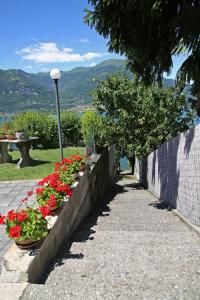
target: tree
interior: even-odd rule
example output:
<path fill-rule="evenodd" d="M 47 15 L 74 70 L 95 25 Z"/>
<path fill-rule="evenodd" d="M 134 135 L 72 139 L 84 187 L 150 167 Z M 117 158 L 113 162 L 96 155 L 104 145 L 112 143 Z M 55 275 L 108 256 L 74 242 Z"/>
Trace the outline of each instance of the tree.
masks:
<path fill-rule="evenodd" d="M 103 134 L 104 130 L 103 129 L 102 117 L 94 110 L 88 110 L 90 111 L 85 111 L 81 119 L 81 130 L 85 144 L 88 147 L 93 148 L 91 149 L 92 153 L 94 151 L 101 152 L 103 145 L 104 147 L 105 141 Z"/>
<path fill-rule="evenodd" d="M 197 107 L 198 114 L 200 114 L 200 38 L 199 31 L 200 9 L 200 1 L 198 0 L 138 0 L 87 0 L 92 6 L 94 10 L 86 10 L 85 21 L 88 25 L 95 28 L 98 33 L 109 39 L 108 45 L 111 52 L 114 51 L 118 53 L 124 54 L 127 58 L 128 65 L 132 70 L 136 74 L 147 84 L 157 82 L 161 85 L 163 72 L 169 73 L 173 65 L 172 60 L 172 55 L 177 55 L 183 52 L 188 52 L 188 56 L 177 73 L 177 81 L 182 88 L 185 83 L 193 80 L 193 87 L 192 85 L 193 94 L 198 96 Z"/>
<path fill-rule="evenodd" d="M 180 94 L 179 91 L 173 88 L 163 88 L 156 86 L 146 86 L 141 83 L 134 82 L 124 75 L 117 74 L 109 76 L 105 81 L 101 82 L 93 93 L 93 101 L 99 111 L 104 115 L 103 124 L 105 138 L 111 143 L 115 143 L 119 151 L 124 155 L 128 155 L 130 161 L 134 164 L 134 153 L 139 158 L 144 158 L 166 141 L 175 136 L 179 133 L 186 130 L 193 125 L 194 116 L 193 112 L 188 105 L 185 100 L 184 94 Z"/>

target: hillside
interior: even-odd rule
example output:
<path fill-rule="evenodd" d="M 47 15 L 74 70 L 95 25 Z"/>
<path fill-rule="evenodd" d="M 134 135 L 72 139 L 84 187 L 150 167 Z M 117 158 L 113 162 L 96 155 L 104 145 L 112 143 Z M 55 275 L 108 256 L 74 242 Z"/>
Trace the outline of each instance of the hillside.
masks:
<path fill-rule="evenodd" d="M 55 109 L 53 83 L 48 73 L 39 73 L 35 74 L 27 73 L 21 70 L 0 70 L 0 112 L 14 112 L 29 109 L 42 109 L 53 110 Z M 59 82 L 60 99 L 62 108 L 66 109 L 78 105 L 91 104 L 91 99 L 90 94 L 92 89 L 94 89 L 99 81 L 105 79 L 107 75 L 118 72 L 127 73 L 130 77 L 134 76 L 130 72 L 126 70 L 125 64 L 123 60 L 112 59 L 104 61 L 93 67 L 80 67 L 67 71 L 62 72 L 62 76 Z M 164 79 L 164 86 L 173 86 L 175 81 L 171 79 Z"/>

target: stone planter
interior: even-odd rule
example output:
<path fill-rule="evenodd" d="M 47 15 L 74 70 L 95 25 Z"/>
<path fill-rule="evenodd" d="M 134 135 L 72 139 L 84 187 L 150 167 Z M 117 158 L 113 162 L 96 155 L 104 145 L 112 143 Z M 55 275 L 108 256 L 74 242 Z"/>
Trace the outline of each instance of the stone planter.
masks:
<path fill-rule="evenodd" d="M 27 136 L 25 132 L 16 132 L 16 138 L 19 140 L 26 140 L 27 138 Z"/>

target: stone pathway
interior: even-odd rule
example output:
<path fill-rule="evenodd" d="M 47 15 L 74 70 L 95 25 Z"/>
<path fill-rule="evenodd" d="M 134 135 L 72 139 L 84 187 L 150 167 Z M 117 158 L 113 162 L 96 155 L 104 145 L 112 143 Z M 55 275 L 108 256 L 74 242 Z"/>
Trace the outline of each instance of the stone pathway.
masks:
<path fill-rule="evenodd" d="M 8 181 L 0 182 L 0 213 L 3 215 L 7 214 L 7 212 L 13 209 L 14 210 L 21 206 L 20 200 L 26 197 L 27 190 L 28 191 L 34 189 L 36 186 L 37 181 L 35 180 L 26 180 L 22 181 Z M 1 262 L 4 254 L 7 250 L 10 245 L 11 245 L 12 241 L 9 240 L 5 233 L 5 227 L 1 225 L 0 228 L 0 271 L 1 269 Z M 32 196 L 29 200 L 30 204 L 34 202 L 34 198 Z"/>
<path fill-rule="evenodd" d="M 129 181 L 124 180 L 117 183 L 101 204 L 87 219 L 82 225 L 72 239 L 71 245 L 65 245 L 44 276 L 42 284 L 29 284 L 26 289 L 22 298 L 24 300 L 46 300 L 79 299 L 83 300 L 118 299 L 124 300 L 129 299 L 163 299 L 191 300 L 200 299 L 200 238 L 184 223 L 170 211 L 159 205 L 155 198 L 147 191 L 140 188 L 137 184 L 133 184 Z"/>

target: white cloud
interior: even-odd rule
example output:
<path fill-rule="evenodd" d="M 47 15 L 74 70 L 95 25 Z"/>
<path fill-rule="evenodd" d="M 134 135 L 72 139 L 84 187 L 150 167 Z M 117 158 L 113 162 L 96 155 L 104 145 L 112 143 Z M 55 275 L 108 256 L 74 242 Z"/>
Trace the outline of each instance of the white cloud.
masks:
<path fill-rule="evenodd" d="M 82 38 L 78 40 L 80 41 L 78 42 L 88 44 L 91 42 L 86 38 Z"/>
<path fill-rule="evenodd" d="M 49 43 L 42 43 L 42 42 L 37 44 L 26 47 L 16 52 L 16 54 L 20 55 L 23 59 L 31 61 L 33 61 L 36 63 L 42 63 L 63 62 L 81 62 L 90 60 L 108 55 L 108 53 L 102 52 L 104 53 L 96 52 L 88 52 L 84 54 L 75 53 L 73 49 L 71 48 L 63 48 L 59 47 L 56 43 L 53 42 Z"/>
<path fill-rule="evenodd" d="M 97 65 L 95 64 L 97 63 L 93 62 L 88 66 L 93 67 Z"/>

